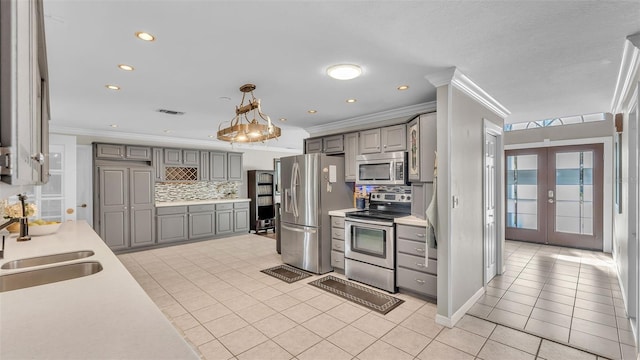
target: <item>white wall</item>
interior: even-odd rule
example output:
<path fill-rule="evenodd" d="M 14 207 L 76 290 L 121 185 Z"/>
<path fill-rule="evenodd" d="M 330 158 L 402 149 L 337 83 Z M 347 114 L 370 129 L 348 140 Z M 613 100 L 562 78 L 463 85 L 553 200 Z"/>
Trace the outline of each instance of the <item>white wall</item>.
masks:
<path fill-rule="evenodd" d="M 483 167 L 484 145 L 483 140 L 485 119 L 503 128 L 503 119 L 477 101 L 454 86 L 446 85 L 437 88 L 437 111 L 438 185 L 438 310 L 438 322 L 452 326 L 466 311 L 465 307 L 469 306 L 483 289 L 483 234 L 484 230 L 483 211 Z M 457 197 L 459 202 L 456 207 L 451 206 L 453 197 Z M 504 202 L 503 193 L 497 201 Z"/>
<path fill-rule="evenodd" d="M 247 197 L 247 170 L 274 170 L 274 159 L 277 159 L 281 157 L 293 156 L 297 153 L 286 152 L 288 153 L 280 152 L 275 152 L 256 149 L 257 150 L 243 150 L 243 165 L 244 171 L 243 178 L 244 180 L 242 185 L 239 190 L 239 197 Z"/>

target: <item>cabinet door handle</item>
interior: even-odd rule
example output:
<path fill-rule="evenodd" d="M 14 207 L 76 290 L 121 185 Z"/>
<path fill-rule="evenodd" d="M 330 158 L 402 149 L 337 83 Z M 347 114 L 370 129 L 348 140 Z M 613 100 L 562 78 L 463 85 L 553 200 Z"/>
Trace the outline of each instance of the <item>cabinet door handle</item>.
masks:
<path fill-rule="evenodd" d="M 123 207 L 124 210 L 127 210 L 127 207 Z"/>
<path fill-rule="evenodd" d="M 425 267 L 425 264 L 421 263 L 415 263 L 416 266 L 421 267 Z"/>
<path fill-rule="evenodd" d="M 415 248 L 414 247 L 415 251 L 420 252 L 425 252 L 425 249 L 421 248 Z"/>
<path fill-rule="evenodd" d="M 423 280 L 419 279 L 415 279 L 416 282 L 420 284 L 424 284 L 427 283 Z"/>
<path fill-rule="evenodd" d="M 425 234 L 421 233 L 416 233 L 415 235 L 418 237 L 425 237 Z"/>

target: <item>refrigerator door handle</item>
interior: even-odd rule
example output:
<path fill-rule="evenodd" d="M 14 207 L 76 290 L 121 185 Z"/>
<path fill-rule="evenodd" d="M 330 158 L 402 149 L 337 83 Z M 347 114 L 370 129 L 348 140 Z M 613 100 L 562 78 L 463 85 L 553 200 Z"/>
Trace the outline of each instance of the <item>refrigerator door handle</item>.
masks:
<path fill-rule="evenodd" d="M 316 229 L 303 229 L 290 227 L 286 225 L 282 225 L 282 228 L 291 231 L 298 232 L 315 234 L 317 232 Z"/>
<path fill-rule="evenodd" d="M 287 213 L 292 213 L 291 202 L 292 204 L 291 193 L 291 192 L 289 188 L 285 188 L 287 189 L 284 189 L 284 211 Z"/>
<path fill-rule="evenodd" d="M 291 183 L 292 201 L 293 214 L 296 219 L 299 215 L 298 206 L 298 199 L 297 195 L 299 184 L 299 165 L 296 161 L 293 165 Z"/>

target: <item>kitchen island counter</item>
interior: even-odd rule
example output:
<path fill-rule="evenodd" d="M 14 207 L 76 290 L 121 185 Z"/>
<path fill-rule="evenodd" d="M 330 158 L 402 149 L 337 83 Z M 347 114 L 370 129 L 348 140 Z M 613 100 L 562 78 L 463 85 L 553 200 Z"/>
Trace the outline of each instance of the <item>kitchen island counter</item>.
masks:
<path fill-rule="evenodd" d="M 184 206 L 194 205 L 215 204 L 231 203 L 240 202 L 249 202 L 252 200 L 248 198 L 236 198 L 234 199 L 218 199 L 196 200 L 186 200 L 176 201 L 160 202 L 156 202 L 155 205 L 157 207 Z"/>
<path fill-rule="evenodd" d="M 199 359 L 197 355 L 143 290 L 118 259 L 85 221 L 63 223 L 57 234 L 42 236 L 33 236 L 31 241 L 17 242 L 15 233 L 6 240 L 4 258 L 0 260 L 1 264 L 18 259 L 82 250 L 92 250 L 96 254 L 90 257 L 66 262 L 13 270 L 0 270 L 1 275 L 79 262 L 97 261 L 103 266 L 103 271 L 84 277 L 0 293 L 0 359 L 44 358 L 66 359 Z"/>

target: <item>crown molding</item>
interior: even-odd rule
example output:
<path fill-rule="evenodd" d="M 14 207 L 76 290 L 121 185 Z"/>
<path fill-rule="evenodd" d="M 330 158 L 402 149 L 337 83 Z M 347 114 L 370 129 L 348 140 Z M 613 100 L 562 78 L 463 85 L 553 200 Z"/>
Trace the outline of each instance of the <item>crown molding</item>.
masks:
<path fill-rule="evenodd" d="M 456 67 L 452 67 L 439 72 L 427 75 L 425 77 L 433 86 L 438 87 L 451 84 L 486 107 L 497 115 L 504 119 L 512 113 L 509 110 L 470 79 L 459 71 Z"/>
<path fill-rule="evenodd" d="M 303 148 L 295 149 L 281 147 L 277 147 L 260 143 L 256 144 L 227 143 L 217 140 L 201 140 L 146 134 L 89 129 L 51 125 L 50 128 L 50 133 L 90 137 L 94 141 L 110 141 L 123 143 L 140 144 L 147 144 L 151 146 L 171 146 L 198 147 L 208 149 L 219 149 L 227 151 L 254 150 L 300 154 Z M 302 144 L 302 138 L 300 142 Z"/>
<path fill-rule="evenodd" d="M 309 134 L 328 133 L 332 131 L 342 131 L 346 128 L 370 128 L 379 122 L 405 117 L 411 117 L 428 112 L 432 112 L 436 110 L 436 101 L 432 101 L 414 105 L 393 109 L 371 114 L 364 115 L 311 127 L 305 129 Z"/>
<path fill-rule="evenodd" d="M 624 112 L 629 110 L 629 100 L 634 98 L 633 94 L 637 92 L 637 84 L 640 79 L 640 32 L 626 37 L 624 49 L 613 98 L 611 105 L 611 112 L 614 114 Z"/>

